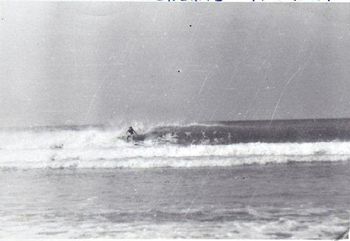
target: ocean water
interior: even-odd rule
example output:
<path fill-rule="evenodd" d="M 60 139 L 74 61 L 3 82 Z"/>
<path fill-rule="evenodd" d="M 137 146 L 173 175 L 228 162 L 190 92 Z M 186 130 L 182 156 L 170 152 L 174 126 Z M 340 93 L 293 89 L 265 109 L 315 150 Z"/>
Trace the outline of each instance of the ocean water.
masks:
<path fill-rule="evenodd" d="M 1 129 L 0 134 L 0 238 L 200 238 L 335 239 L 349 227 L 350 215 L 350 142 L 347 137 L 348 120 L 301 121 L 233 123 L 229 122 L 135 128 L 143 134 L 130 143 L 125 141 L 125 128 L 115 128 L 110 126 L 80 127 L 72 126 L 13 129 Z"/>

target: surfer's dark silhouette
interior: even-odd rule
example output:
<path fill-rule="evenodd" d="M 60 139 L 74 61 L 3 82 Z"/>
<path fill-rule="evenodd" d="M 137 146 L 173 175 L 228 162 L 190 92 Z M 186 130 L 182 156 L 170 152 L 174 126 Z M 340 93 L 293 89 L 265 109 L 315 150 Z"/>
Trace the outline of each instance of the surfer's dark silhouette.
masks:
<path fill-rule="evenodd" d="M 127 140 L 128 142 L 130 137 L 131 139 L 134 135 L 138 135 L 136 131 L 130 126 L 128 130 L 127 131 Z"/>

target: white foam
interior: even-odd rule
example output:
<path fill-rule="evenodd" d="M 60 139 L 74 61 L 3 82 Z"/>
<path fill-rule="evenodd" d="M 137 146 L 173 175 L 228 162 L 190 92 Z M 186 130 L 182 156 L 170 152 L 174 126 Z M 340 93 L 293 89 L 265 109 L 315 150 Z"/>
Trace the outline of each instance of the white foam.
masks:
<path fill-rule="evenodd" d="M 217 166 L 231 166 L 247 164 L 257 164 L 299 162 L 324 161 L 345 161 L 350 160 L 350 142 L 330 142 L 308 143 L 257 143 L 222 145 L 193 145 L 189 146 L 167 145 L 154 145 L 136 146 L 118 141 L 112 147 L 106 139 L 95 137 L 89 141 L 81 141 L 78 143 L 85 143 L 80 146 L 76 143 L 72 142 L 69 148 L 65 147 L 63 149 L 37 148 L 9 148 L 0 150 L 0 168 L 144 168 L 167 167 L 194 167 Z M 99 147 L 94 143 L 100 143 Z M 104 147 L 102 143 L 106 143 Z"/>

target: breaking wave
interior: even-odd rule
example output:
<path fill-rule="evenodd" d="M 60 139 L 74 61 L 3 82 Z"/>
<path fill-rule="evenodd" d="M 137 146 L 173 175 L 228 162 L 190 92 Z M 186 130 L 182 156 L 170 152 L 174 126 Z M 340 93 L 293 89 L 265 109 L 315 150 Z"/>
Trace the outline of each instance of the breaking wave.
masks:
<path fill-rule="evenodd" d="M 331 125 L 320 127 L 315 123 L 302 132 L 306 125 L 294 125 L 290 123 L 283 128 L 275 123 L 268 129 L 269 123 L 255 124 L 218 123 L 214 124 L 197 124 L 182 126 L 161 126 L 142 130 L 136 129 L 144 134 L 138 136 L 134 142 L 129 143 L 125 141 L 125 128 L 117 129 L 109 127 L 68 127 L 0 130 L 0 168 L 16 168 L 20 169 L 41 168 L 147 168 L 170 167 L 182 168 L 189 167 L 220 167 L 251 164 L 260 164 L 298 162 L 346 161 L 350 160 L 350 142 L 346 140 L 345 130 L 336 129 Z M 291 136 L 291 128 L 295 130 Z"/>

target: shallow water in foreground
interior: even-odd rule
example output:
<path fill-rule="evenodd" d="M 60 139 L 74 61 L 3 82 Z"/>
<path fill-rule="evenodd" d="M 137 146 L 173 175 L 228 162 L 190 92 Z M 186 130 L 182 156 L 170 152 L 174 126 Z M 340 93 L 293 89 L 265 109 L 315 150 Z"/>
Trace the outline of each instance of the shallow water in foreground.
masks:
<path fill-rule="evenodd" d="M 0 238 L 183 238 L 272 238 L 334 239 L 349 226 L 350 206 L 350 161 L 340 162 L 299 163 L 200 168 L 110 169 L 32 169 L 26 170 L 0 169 Z"/>

